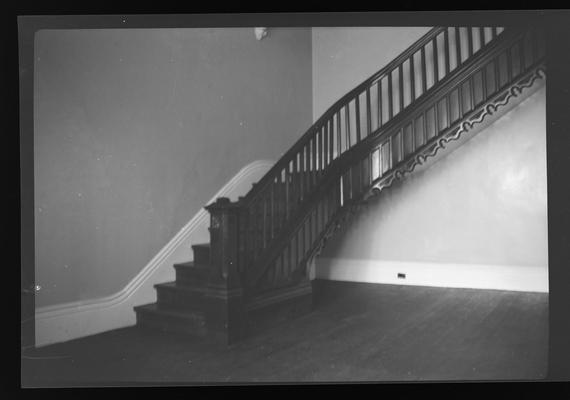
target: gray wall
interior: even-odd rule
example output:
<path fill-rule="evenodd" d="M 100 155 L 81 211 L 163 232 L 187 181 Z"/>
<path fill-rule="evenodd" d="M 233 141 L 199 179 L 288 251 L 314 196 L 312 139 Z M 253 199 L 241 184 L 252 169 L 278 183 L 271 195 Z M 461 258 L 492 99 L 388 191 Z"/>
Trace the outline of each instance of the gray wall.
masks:
<path fill-rule="evenodd" d="M 42 287 L 36 296 L 36 307 L 109 295 L 123 288 L 172 237 L 240 168 L 257 159 L 276 159 L 310 126 L 312 114 L 311 84 L 311 32 L 309 28 L 271 30 L 270 35 L 261 41 L 255 40 L 252 28 L 231 29 L 111 30 L 60 30 L 40 31 L 35 38 L 34 122 L 35 180 L 36 283 Z"/>
<path fill-rule="evenodd" d="M 322 255 L 328 258 L 337 257 L 359 259 L 516 266 L 535 266 L 547 268 L 548 262 L 546 160 L 546 122 L 545 89 L 542 88 L 518 106 L 453 152 L 423 171 L 414 173 L 381 194 L 378 202 L 355 234 L 339 235 L 330 241 Z"/>

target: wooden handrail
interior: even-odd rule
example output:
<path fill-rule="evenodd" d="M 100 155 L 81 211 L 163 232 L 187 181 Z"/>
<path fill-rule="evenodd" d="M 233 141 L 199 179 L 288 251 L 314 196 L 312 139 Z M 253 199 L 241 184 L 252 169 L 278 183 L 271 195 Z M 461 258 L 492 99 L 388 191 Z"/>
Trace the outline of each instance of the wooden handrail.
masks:
<path fill-rule="evenodd" d="M 301 147 L 306 144 L 307 140 L 311 138 L 315 131 L 332 115 L 337 112 L 350 101 L 354 99 L 355 95 L 362 93 L 363 89 L 373 84 L 384 77 L 412 55 L 432 40 L 436 36 L 446 28 L 441 27 L 434 27 L 388 64 L 339 99 L 325 111 L 298 140 L 291 147 L 287 152 L 283 154 L 277 162 L 247 194 L 242 200 L 242 205 L 246 206 L 249 203 L 254 199 L 256 195 L 286 163 L 286 161 L 299 151 Z"/>

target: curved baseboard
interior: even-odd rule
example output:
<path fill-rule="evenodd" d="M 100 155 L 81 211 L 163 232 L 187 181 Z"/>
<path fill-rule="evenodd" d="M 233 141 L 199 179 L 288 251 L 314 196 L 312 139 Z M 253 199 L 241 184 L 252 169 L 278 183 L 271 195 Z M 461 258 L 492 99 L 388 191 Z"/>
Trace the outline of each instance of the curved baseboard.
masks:
<path fill-rule="evenodd" d="M 69 340 L 136 324 L 136 317 L 132 307 L 156 301 L 155 284 L 175 280 L 173 263 L 189 261 L 192 257 L 190 245 L 199 241 L 207 241 L 207 226 L 209 213 L 202 208 L 149 262 L 123 289 L 112 295 L 95 299 L 67 303 L 37 308 L 35 315 L 35 343 L 36 347 Z M 244 194 L 251 188 L 251 184 L 258 181 L 273 165 L 273 161 L 259 160 L 251 163 L 243 168 L 210 199 L 209 204 L 219 197 L 228 197 L 233 200 Z"/>

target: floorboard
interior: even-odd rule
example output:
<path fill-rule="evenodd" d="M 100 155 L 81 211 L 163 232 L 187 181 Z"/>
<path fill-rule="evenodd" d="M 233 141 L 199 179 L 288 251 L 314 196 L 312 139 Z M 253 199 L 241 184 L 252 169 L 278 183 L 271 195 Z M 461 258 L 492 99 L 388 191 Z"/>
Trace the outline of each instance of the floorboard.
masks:
<path fill-rule="evenodd" d="M 378 381 L 531 380 L 544 378 L 547 372 L 548 340 L 548 294 L 502 291 L 315 281 L 315 311 L 284 324 L 271 328 L 229 348 L 213 348 L 178 334 L 163 334 L 132 327 L 28 351 L 22 357 L 22 387 L 129 385 L 150 383 L 285 382 Z"/>

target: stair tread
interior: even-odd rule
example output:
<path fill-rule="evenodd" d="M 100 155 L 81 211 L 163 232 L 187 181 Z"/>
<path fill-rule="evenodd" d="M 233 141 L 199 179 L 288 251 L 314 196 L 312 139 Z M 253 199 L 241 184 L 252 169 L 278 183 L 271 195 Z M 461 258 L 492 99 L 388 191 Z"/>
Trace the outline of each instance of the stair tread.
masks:
<path fill-rule="evenodd" d="M 192 245 L 193 249 L 194 247 L 203 248 L 208 248 L 210 247 L 210 243 L 200 243 L 198 244 L 194 244 Z"/>
<path fill-rule="evenodd" d="M 197 271 L 205 271 L 209 269 L 209 266 L 205 264 L 199 264 L 194 261 L 187 261 L 189 262 L 177 263 L 173 264 L 174 268 L 189 269 L 193 269 Z"/>
<path fill-rule="evenodd" d="M 195 310 L 182 311 L 178 309 L 171 309 L 159 308 L 157 303 L 151 303 L 143 305 L 134 307 L 135 311 L 140 311 L 153 314 L 156 314 L 173 317 L 182 319 L 195 320 L 196 318 L 203 319 L 203 314 L 201 311 Z"/>
<path fill-rule="evenodd" d="M 205 288 L 204 287 L 188 285 L 189 284 L 182 283 L 175 281 L 171 281 L 173 282 L 169 282 L 157 284 L 154 285 L 155 288 L 163 288 L 180 291 L 195 292 L 201 292 L 205 290 Z"/>

